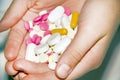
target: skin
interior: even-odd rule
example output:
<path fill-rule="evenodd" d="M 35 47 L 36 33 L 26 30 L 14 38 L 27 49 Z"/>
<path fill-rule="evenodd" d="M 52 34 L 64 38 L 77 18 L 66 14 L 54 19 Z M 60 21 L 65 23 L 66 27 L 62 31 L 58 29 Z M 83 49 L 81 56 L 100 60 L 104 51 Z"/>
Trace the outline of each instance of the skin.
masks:
<path fill-rule="evenodd" d="M 116 24 L 118 23 L 119 19 L 120 9 L 119 4 L 120 6 L 120 0 L 107 0 L 109 1 L 103 0 L 75 0 L 73 5 L 73 0 L 66 0 L 68 1 L 62 0 L 54 0 L 54 4 L 52 0 L 48 0 L 50 1 L 44 0 L 43 1 L 37 0 L 14 0 L 9 10 L 8 10 L 3 18 L 0 23 L 0 31 L 3 31 L 9 28 L 11 28 L 5 50 L 5 55 L 8 61 L 6 64 L 6 71 L 11 75 L 17 75 L 13 78 L 16 80 L 20 79 L 21 80 L 37 80 L 41 79 L 42 80 L 49 79 L 54 80 L 65 79 L 72 80 L 80 76 L 81 76 L 87 72 L 96 68 L 99 67 L 103 59 L 107 49 L 116 29 Z M 57 65 L 56 71 L 52 71 L 48 69 L 47 65 L 38 63 L 34 63 L 29 61 L 24 60 L 26 46 L 25 43 L 25 39 L 27 38 L 27 34 L 25 29 L 24 28 L 24 20 L 30 20 L 34 18 L 38 15 L 38 12 L 45 9 L 49 10 L 53 8 L 58 5 L 62 5 L 65 7 L 69 7 L 72 11 L 76 11 L 80 12 L 80 14 L 78 26 L 78 31 L 75 37 L 72 42 L 69 46 L 65 51 L 63 55 Z M 68 65 L 69 67 L 69 72 L 65 69 L 60 69 L 61 64 Z M 61 75 L 59 74 L 59 70 L 67 74 Z M 52 3 L 48 5 L 45 5 L 49 3 Z M 22 6 L 19 5 L 23 4 L 22 5 Z M 18 12 L 17 13 L 17 14 L 14 13 Z M 20 71 L 19 73 L 17 72 Z"/>

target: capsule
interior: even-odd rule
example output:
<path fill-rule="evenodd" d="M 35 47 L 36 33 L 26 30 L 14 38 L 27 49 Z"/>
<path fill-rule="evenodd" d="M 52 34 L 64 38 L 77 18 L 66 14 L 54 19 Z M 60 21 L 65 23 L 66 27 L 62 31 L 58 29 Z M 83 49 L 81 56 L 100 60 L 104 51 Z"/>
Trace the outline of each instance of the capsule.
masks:
<path fill-rule="evenodd" d="M 70 24 L 71 28 L 74 28 L 72 29 L 76 28 L 76 27 L 78 23 L 79 16 L 79 12 L 73 12 L 72 15 L 71 23 Z"/>
<path fill-rule="evenodd" d="M 68 31 L 66 28 L 56 28 L 58 29 L 54 29 L 50 32 L 53 34 L 58 33 L 61 35 L 67 35 Z"/>

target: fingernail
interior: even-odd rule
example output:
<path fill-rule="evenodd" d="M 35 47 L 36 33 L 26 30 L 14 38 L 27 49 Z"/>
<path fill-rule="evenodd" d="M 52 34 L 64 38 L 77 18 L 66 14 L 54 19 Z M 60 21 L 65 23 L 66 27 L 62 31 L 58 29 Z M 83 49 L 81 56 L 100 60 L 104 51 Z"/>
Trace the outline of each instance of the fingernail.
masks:
<path fill-rule="evenodd" d="M 62 64 L 58 69 L 57 73 L 60 78 L 66 78 L 69 74 L 70 70 L 70 66 L 69 66 L 66 64 Z"/>

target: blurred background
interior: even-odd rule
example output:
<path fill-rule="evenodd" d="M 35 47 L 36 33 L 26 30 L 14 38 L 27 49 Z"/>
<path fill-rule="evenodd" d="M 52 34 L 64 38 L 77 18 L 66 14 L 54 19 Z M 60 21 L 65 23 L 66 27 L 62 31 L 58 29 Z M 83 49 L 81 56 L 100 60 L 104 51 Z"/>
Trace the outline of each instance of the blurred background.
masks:
<path fill-rule="evenodd" d="M 77 79 L 75 80 L 120 80 L 120 69 L 119 71 L 120 67 L 120 26 L 118 25 L 119 26 L 115 34 L 115 36 L 114 36 L 109 48 L 102 64 L 99 68 L 88 73 Z M 9 76 L 7 74 L 5 71 L 5 64 L 6 60 L 4 56 L 4 49 L 5 45 L 9 30 L 2 32 L 0 32 L 0 80 L 11 80 L 13 79 Z M 5 12 L 8 8 L 10 5 L 12 1 L 13 0 L 0 0 L 0 19 L 2 18 Z"/>

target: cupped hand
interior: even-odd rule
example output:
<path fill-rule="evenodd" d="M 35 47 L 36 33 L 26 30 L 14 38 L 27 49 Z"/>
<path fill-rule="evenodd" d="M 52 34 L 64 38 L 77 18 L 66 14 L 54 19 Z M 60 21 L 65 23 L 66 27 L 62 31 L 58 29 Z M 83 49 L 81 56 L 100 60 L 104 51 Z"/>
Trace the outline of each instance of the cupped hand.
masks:
<path fill-rule="evenodd" d="M 16 75 L 18 72 L 19 71 L 15 70 L 13 65 L 15 61 L 19 59 L 24 58 L 25 54 L 26 47 L 25 42 L 26 37 L 27 39 L 27 33 L 24 27 L 24 21 L 31 20 L 35 18 L 41 10 L 48 9 L 48 10 L 52 9 L 57 6 L 60 5 L 62 5 L 69 8 L 73 11 L 80 11 L 83 4 L 84 4 L 85 0 L 78 0 L 74 1 L 74 5 L 73 2 L 73 0 L 65 1 L 67 0 L 14 0 L 11 5 L 10 7 L 3 18 L 0 22 L 0 31 L 3 31 L 8 29 L 9 28 L 11 29 L 9 35 L 6 45 L 5 52 L 5 57 L 7 58 L 8 62 L 6 64 L 6 72 L 7 70 L 8 74 L 12 75 Z"/>
<path fill-rule="evenodd" d="M 67 49 L 66 49 L 57 65 L 57 67 L 54 74 L 54 71 L 50 71 L 49 69 L 45 69 L 44 67 L 37 67 L 42 64 L 37 64 L 24 60 L 19 60 L 15 62 L 14 66 L 16 70 L 19 70 L 24 72 L 28 74 L 27 76 L 22 76 L 22 79 L 25 80 L 29 80 L 29 79 L 33 80 L 37 80 L 41 79 L 42 80 L 49 79 L 54 80 L 65 79 L 72 80 L 84 74 L 89 71 L 98 67 L 101 63 L 103 59 L 110 42 L 113 36 L 116 29 L 117 29 L 116 25 L 118 21 L 120 8 L 119 9 L 119 5 L 120 1 L 114 0 L 108 1 L 100 0 L 102 1 L 98 1 L 92 0 L 94 1 L 87 1 L 82 9 L 81 14 L 79 20 L 79 25 L 77 33 L 75 37 L 72 42 Z M 30 67 L 26 68 L 25 65 L 26 64 L 30 66 L 34 65 L 34 67 Z M 41 73 L 41 70 L 46 70 L 44 71 L 46 72 Z M 35 70 L 38 68 L 38 71 Z M 56 76 L 55 74 L 56 72 Z"/>

